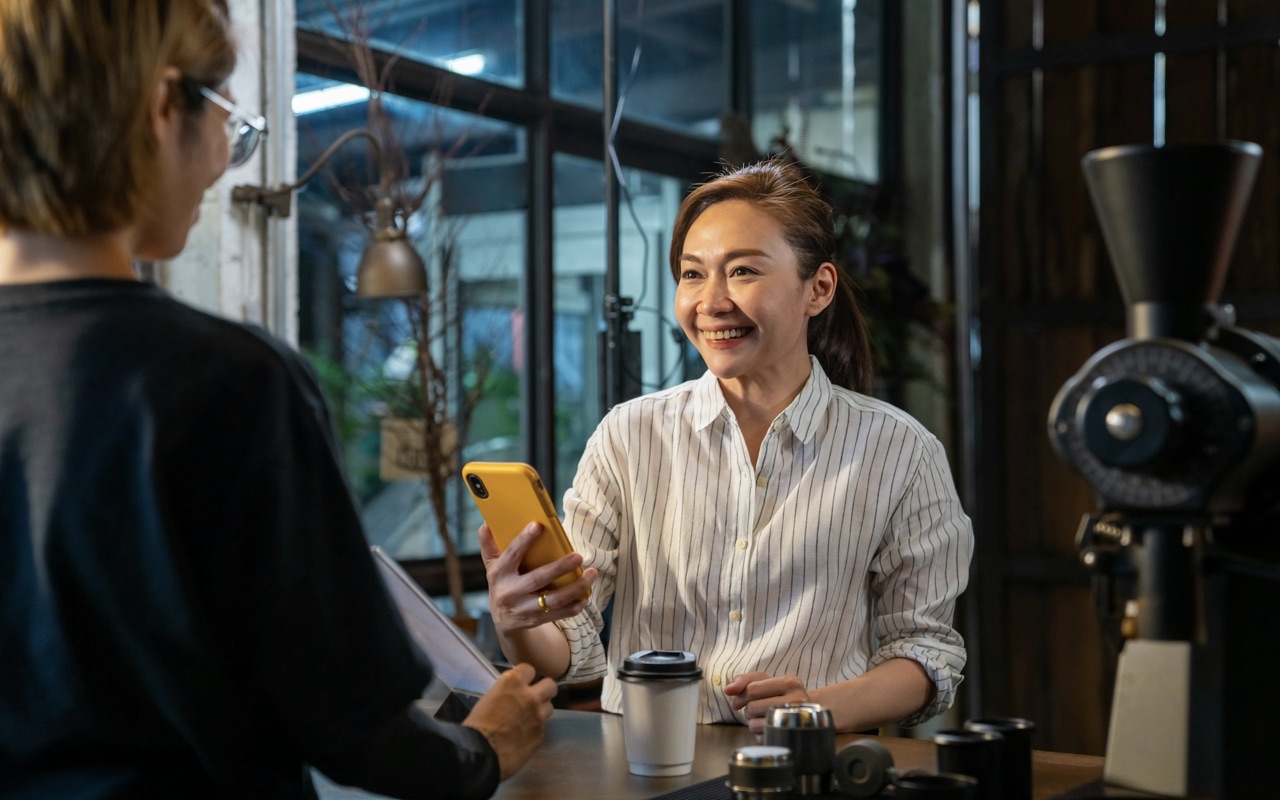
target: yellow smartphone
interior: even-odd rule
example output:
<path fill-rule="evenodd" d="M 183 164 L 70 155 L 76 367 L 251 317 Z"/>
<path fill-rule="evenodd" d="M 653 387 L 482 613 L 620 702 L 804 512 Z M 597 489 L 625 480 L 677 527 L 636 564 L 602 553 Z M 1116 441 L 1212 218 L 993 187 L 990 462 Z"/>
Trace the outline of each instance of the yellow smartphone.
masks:
<path fill-rule="evenodd" d="M 465 483 L 500 548 L 504 551 L 516 536 L 531 522 L 539 522 L 544 530 L 526 554 L 521 566 L 525 572 L 552 562 L 573 551 L 559 518 L 555 506 L 535 469 L 527 464 L 515 462 L 469 462 L 461 469 Z M 581 567 L 556 579 L 548 588 L 565 586 L 582 575 Z M 590 597 L 590 590 L 583 596 Z"/>

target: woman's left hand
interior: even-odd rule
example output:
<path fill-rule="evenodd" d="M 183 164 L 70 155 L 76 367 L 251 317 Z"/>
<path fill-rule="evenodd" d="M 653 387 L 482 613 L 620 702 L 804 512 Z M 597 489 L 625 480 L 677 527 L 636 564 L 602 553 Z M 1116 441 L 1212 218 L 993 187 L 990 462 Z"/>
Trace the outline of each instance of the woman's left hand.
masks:
<path fill-rule="evenodd" d="M 773 706 L 788 703 L 812 702 L 807 689 L 801 679 L 793 674 L 775 677 L 763 672 L 754 672 L 736 676 L 725 686 L 724 691 L 730 698 L 731 707 L 743 715 L 750 730 L 759 739 L 763 737 L 766 713 Z"/>

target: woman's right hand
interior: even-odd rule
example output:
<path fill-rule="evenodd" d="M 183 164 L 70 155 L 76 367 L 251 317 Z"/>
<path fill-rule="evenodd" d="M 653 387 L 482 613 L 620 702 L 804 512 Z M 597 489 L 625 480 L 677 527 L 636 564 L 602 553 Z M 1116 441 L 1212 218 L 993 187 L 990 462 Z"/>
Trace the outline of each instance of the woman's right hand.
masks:
<path fill-rule="evenodd" d="M 501 634 L 536 628 L 546 623 L 574 616 L 582 611 L 589 601 L 589 590 L 599 576 L 595 568 L 584 569 L 581 577 L 562 587 L 547 589 L 554 580 L 581 567 L 583 560 L 579 553 L 571 553 L 551 563 L 525 573 L 520 572 L 520 565 L 531 544 L 544 531 L 539 523 L 530 523 L 511 543 L 505 551 L 500 550 L 487 525 L 482 525 L 478 532 L 480 550 L 485 566 L 489 588 L 490 610 L 497 631 Z"/>

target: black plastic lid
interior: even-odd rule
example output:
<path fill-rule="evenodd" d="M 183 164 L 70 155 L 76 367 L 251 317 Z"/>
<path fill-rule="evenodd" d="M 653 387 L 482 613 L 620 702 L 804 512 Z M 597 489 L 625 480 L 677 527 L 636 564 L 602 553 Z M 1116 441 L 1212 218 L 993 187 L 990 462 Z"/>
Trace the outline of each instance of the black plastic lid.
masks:
<path fill-rule="evenodd" d="M 703 672 L 697 665 L 696 657 L 692 652 L 680 651 L 647 650 L 634 653 L 626 659 L 616 675 L 623 680 L 691 680 L 700 678 Z"/>

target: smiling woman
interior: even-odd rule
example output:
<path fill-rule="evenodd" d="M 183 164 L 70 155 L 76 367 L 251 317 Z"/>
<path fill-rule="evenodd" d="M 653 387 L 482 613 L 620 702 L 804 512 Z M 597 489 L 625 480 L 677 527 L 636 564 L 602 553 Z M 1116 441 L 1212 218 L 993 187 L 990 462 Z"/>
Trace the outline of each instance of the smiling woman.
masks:
<path fill-rule="evenodd" d="M 674 306 L 683 330 L 705 359 L 709 371 L 701 378 L 615 406 L 595 430 L 565 500 L 566 530 L 578 554 L 522 575 L 518 564 L 539 531 L 533 525 L 501 554 L 484 528 L 479 533 L 490 586 L 490 605 L 505 652 L 567 682 L 603 677 L 602 707 L 621 711 L 618 665 L 639 649 L 694 650 L 703 669 L 698 711 L 700 722 L 742 722 L 760 734 L 768 707 L 785 702 L 816 702 L 829 707 L 839 730 L 858 731 L 888 723 L 923 721 L 952 705 L 965 661 L 964 641 L 951 624 L 955 602 L 965 587 L 973 542 L 969 520 L 960 506 L 941 445 L 923 426 L 899 409 L 858 392 L 871 382 L 871 357 L 864 326 L 834 259 L 830 208 L 793 165 L 771 160 L 723 174 L 691 192 L 677 212 L 669 263 L 678 283 Z M 539 599 L 539 588 L 581 566 L 582 578 Z M 603 610 L 612 597 L 614 607 L 607 653 L 600 637 Z M 576 598 L 594 586 L 586 604 Z"/>

